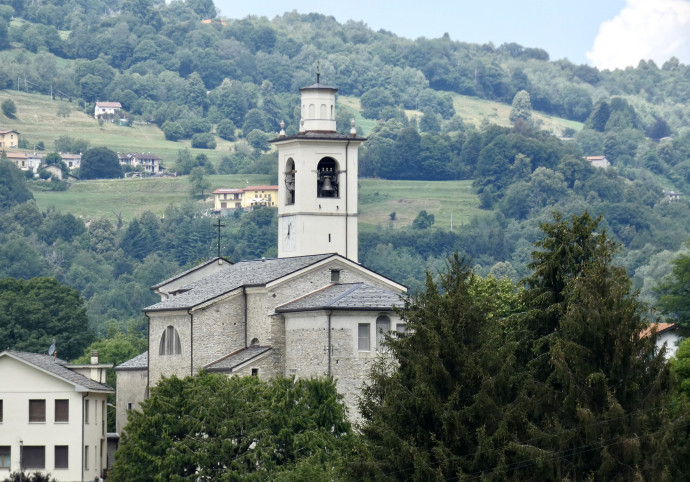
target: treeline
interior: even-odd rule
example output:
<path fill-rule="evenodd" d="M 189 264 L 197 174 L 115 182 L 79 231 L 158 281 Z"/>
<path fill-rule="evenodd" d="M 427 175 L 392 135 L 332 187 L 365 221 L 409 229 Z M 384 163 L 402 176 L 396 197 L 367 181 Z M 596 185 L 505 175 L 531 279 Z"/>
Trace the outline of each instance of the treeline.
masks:
<path fill-rule="evenodd" d="M 337 23 L 333 17 L 316 14 L 287 13 L 270 21 L 266 18 L 218 19 L 212 0 L 177 1 L 166 4 L 149 0 L 130 0 L 119 2 L 43 2 L 37 7 L 20 0 L 3 0 L 0 10 L 0 54 L 3 66 L 0 76 L 0 88 L 32 88 L 77 100 L 89 111 L 96 100 L 120 101 L 129 114 L 156 122 L 172 140 L 210 132 L 235 136 L 233 126 L 246 135 L 253 131 L 276 132 L 280 121 L 285 119 L 290 133 L 296 131 L 300 112 L 295 110 L 297 89 L 314 82 L 317 67 L 325 81 L 338 87 L 341 94 L 361 96 L 367 117 L 385 118 L 402 108 L 441 115 L 444 120 L 452 118 L 452 102 L 439 91 L 457 93 L 510 103 L 519 91 L 527 91 L 536 110 L 582 122 L 590 117 L 598 103 L 619 96 L 633 97 L 646 129 L 661 117 L 675 130 L 688 125 L 681 106 L 688 102 L 688 68 L 672 58 L 659 69 L 653 62 L 641 62 L 637 68 L 611 72 L 571 63 L 566 60 L 550 61 L 546 51 L 510 43 L 497 46 L 462 43 L 448 38 L 407 40 L 385 31 L 375 32 L 358 22 Z"/>
<path fill-rule="evenodd" d="M 12 162 L 0 160 L 1 185 L 0 220 L 0 278 L 22 278 L 51 277 L 76 290 L 85 298 L 91 329 L 103 335 L 111 324 L 124 329 L 127 320 L 141 317 L 142 308 L 156 302 L 159 298 L 149 290 L 151 286 L 202 260 L 216 255 L 216 232 L 212 225 L 214 220 L 192 201 L 182 206 L 170 206 L 162 219 L 148 211 L 125 226 L 117 215 L 85 221 L 70 214 L 63 214 L 53 209 L 40 212 L 25 184 L 25 178 Z M 276 256 L 276 245 L 277 221 L 274 209 L 258 209 L 226 218 L 222 254 L 234 260 Z"/>

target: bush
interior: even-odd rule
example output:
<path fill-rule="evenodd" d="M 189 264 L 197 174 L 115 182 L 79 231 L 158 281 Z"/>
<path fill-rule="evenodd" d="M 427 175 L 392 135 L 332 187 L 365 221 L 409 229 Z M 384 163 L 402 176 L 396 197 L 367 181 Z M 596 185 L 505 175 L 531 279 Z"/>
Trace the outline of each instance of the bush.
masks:
<path fill-rule="evenodd" d="M 216 142 L 213 134 L 209 133 L 197 133 L 192 136 L 191 144 L 193 148 L 208 149 L 216 149 Z"/>
<path fill-rule="evenodd" d="M 176 122 L 167 121 L 163 123 L 161 129 L 163 130 L 166 140 L 176 141 L 184 137 L 184 131 L 180 124 Z"/>
<path fill-rule="evenodd" d="M 234 141 L 236 138 L 235 134 L 236 128 L 235 124 L 229 119 L 224 119 L 218 123 L 217 127 L 216 132 L 219 137 L 228 141 Z"/>
<path fill-rule="evenodd" d="M 4 114 L 6 116 L 13 119 L 16 113 L 16 106 L 14 102 L 10 99 L 6 99 L 6 100 L 2 102 L 1 107 Z"/>

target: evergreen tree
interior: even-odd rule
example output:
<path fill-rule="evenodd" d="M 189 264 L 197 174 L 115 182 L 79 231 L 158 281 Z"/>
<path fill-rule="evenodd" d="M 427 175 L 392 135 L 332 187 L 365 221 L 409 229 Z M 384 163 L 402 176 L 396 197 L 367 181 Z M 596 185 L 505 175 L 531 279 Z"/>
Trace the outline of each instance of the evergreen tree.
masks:
<path fill-rule="evenodd" d="M 509 116 L 510 122 L 516 122 L 517 120 L 530 121 L 532 116 L 532 107 L 529 92 L 522 90 L 516 93 L 512 102 L 512 108 Z"/>
<path fill-rule="evenodd" d="M 467 262 L 456 255 L 448 264 L 437 283 L 427 274 L 426 291 L 407 300 L 402 316 L 406 323 L 406 333 L 386 337 L 387 356 L 378 359 L 372 371 L 372 383 L 364 389 L 360 407 L 364 421 L 361 428 L 366 449 L 350 464 L 355 478 L 383 480 L 455 480 L 460 474 L 469 475 L 502 465 L 500 448 L 511 435 L 504 430 L 503 404 L 512 397 L 511 346 L 503 343 L 497 313 L 506 311 L 504 296 L 499 307 L 496 298 L 485 292 L 489 285 L 482 283 L 478 286 Z"/>
<path fill-rule="evenodd" d="M 526 279 L 525 312 L 511 321 L 509 326 L 519 342 L 517 364 L 525 370 L 522 392 L 511 407 L 514 419 L 522 418 L 515 437 L 523 442 L 506 446 L 507 473 L 522 480 L 537 478 L 541 480 L 609 480 L 658 479 L 671 470 L 669 460 L 663 456 L 669 449 L 662 434 L 673 430 L 664 407 L 668 399 L 669 389 L 668 369 L 663 354 L 655 349 L 655 336 L 645 336 L 645 309 L 630 293 L 630 282 L 624 269 L 611 264 L 615 246 L 599 227 L 600 221 L 586 213 L 566 220 L 556 213 L 553 223 L 541 225 L 545 235 L 536 245 L 540 250 L 533 253 L 533 275 Z"/>

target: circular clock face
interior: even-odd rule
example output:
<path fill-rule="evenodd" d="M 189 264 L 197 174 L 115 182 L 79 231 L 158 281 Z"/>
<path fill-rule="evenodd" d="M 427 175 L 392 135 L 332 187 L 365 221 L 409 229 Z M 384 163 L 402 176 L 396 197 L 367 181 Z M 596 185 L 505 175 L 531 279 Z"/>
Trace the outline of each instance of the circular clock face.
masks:
<path fill-rule="evenodd" d="M 293 251 L 296 246 L 296 229 L 294 216 L 283 217 L 283 241 L 282 239 L 283 246 L 284 251 Z"/>

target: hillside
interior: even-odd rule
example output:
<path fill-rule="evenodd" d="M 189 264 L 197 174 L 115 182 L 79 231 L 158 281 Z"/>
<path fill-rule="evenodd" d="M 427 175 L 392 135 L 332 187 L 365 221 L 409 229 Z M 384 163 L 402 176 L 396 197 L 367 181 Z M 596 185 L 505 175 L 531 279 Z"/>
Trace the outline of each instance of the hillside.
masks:
<path fill-rule="evenodd" d="M 398 228 L 409 226 L 422 209 L 436 217 L 436 225 L 449 229 L 452 215 L 455 227 L 469 222 L 471 218 L 479 213 L 477 197 L 469 181 L 455 181 L 439 182 L 389 181 L 383 182 L 373 179 L 361 179 L 359 195 L 359 221 L 361 230 L 366 231 L 376 230 L 383 226 Z M 190 186 L 187 176 L 178 178 L 106 180 L 74 182 L 66 192 L 37 191 L 33 193 L 40 211 L 53 208 L 64 214 L 70 213 L 87 221 L 104 216 L 113 219 L 116 211 L 127 224 L 147 210 L 161 217 L 170 204 L 180 205 L 192 199 L 189 192 Z M 207 177 L 211 183 L 210 192 L 218 188 L 265 184 L 270 181 L 267 175 L 214 175 Z M 209 212 L 213 209 L 212 195 L 203 202 L 195 200 Z M 392 212 L 396 212 L 395 221 L 390 221 Z"/>

